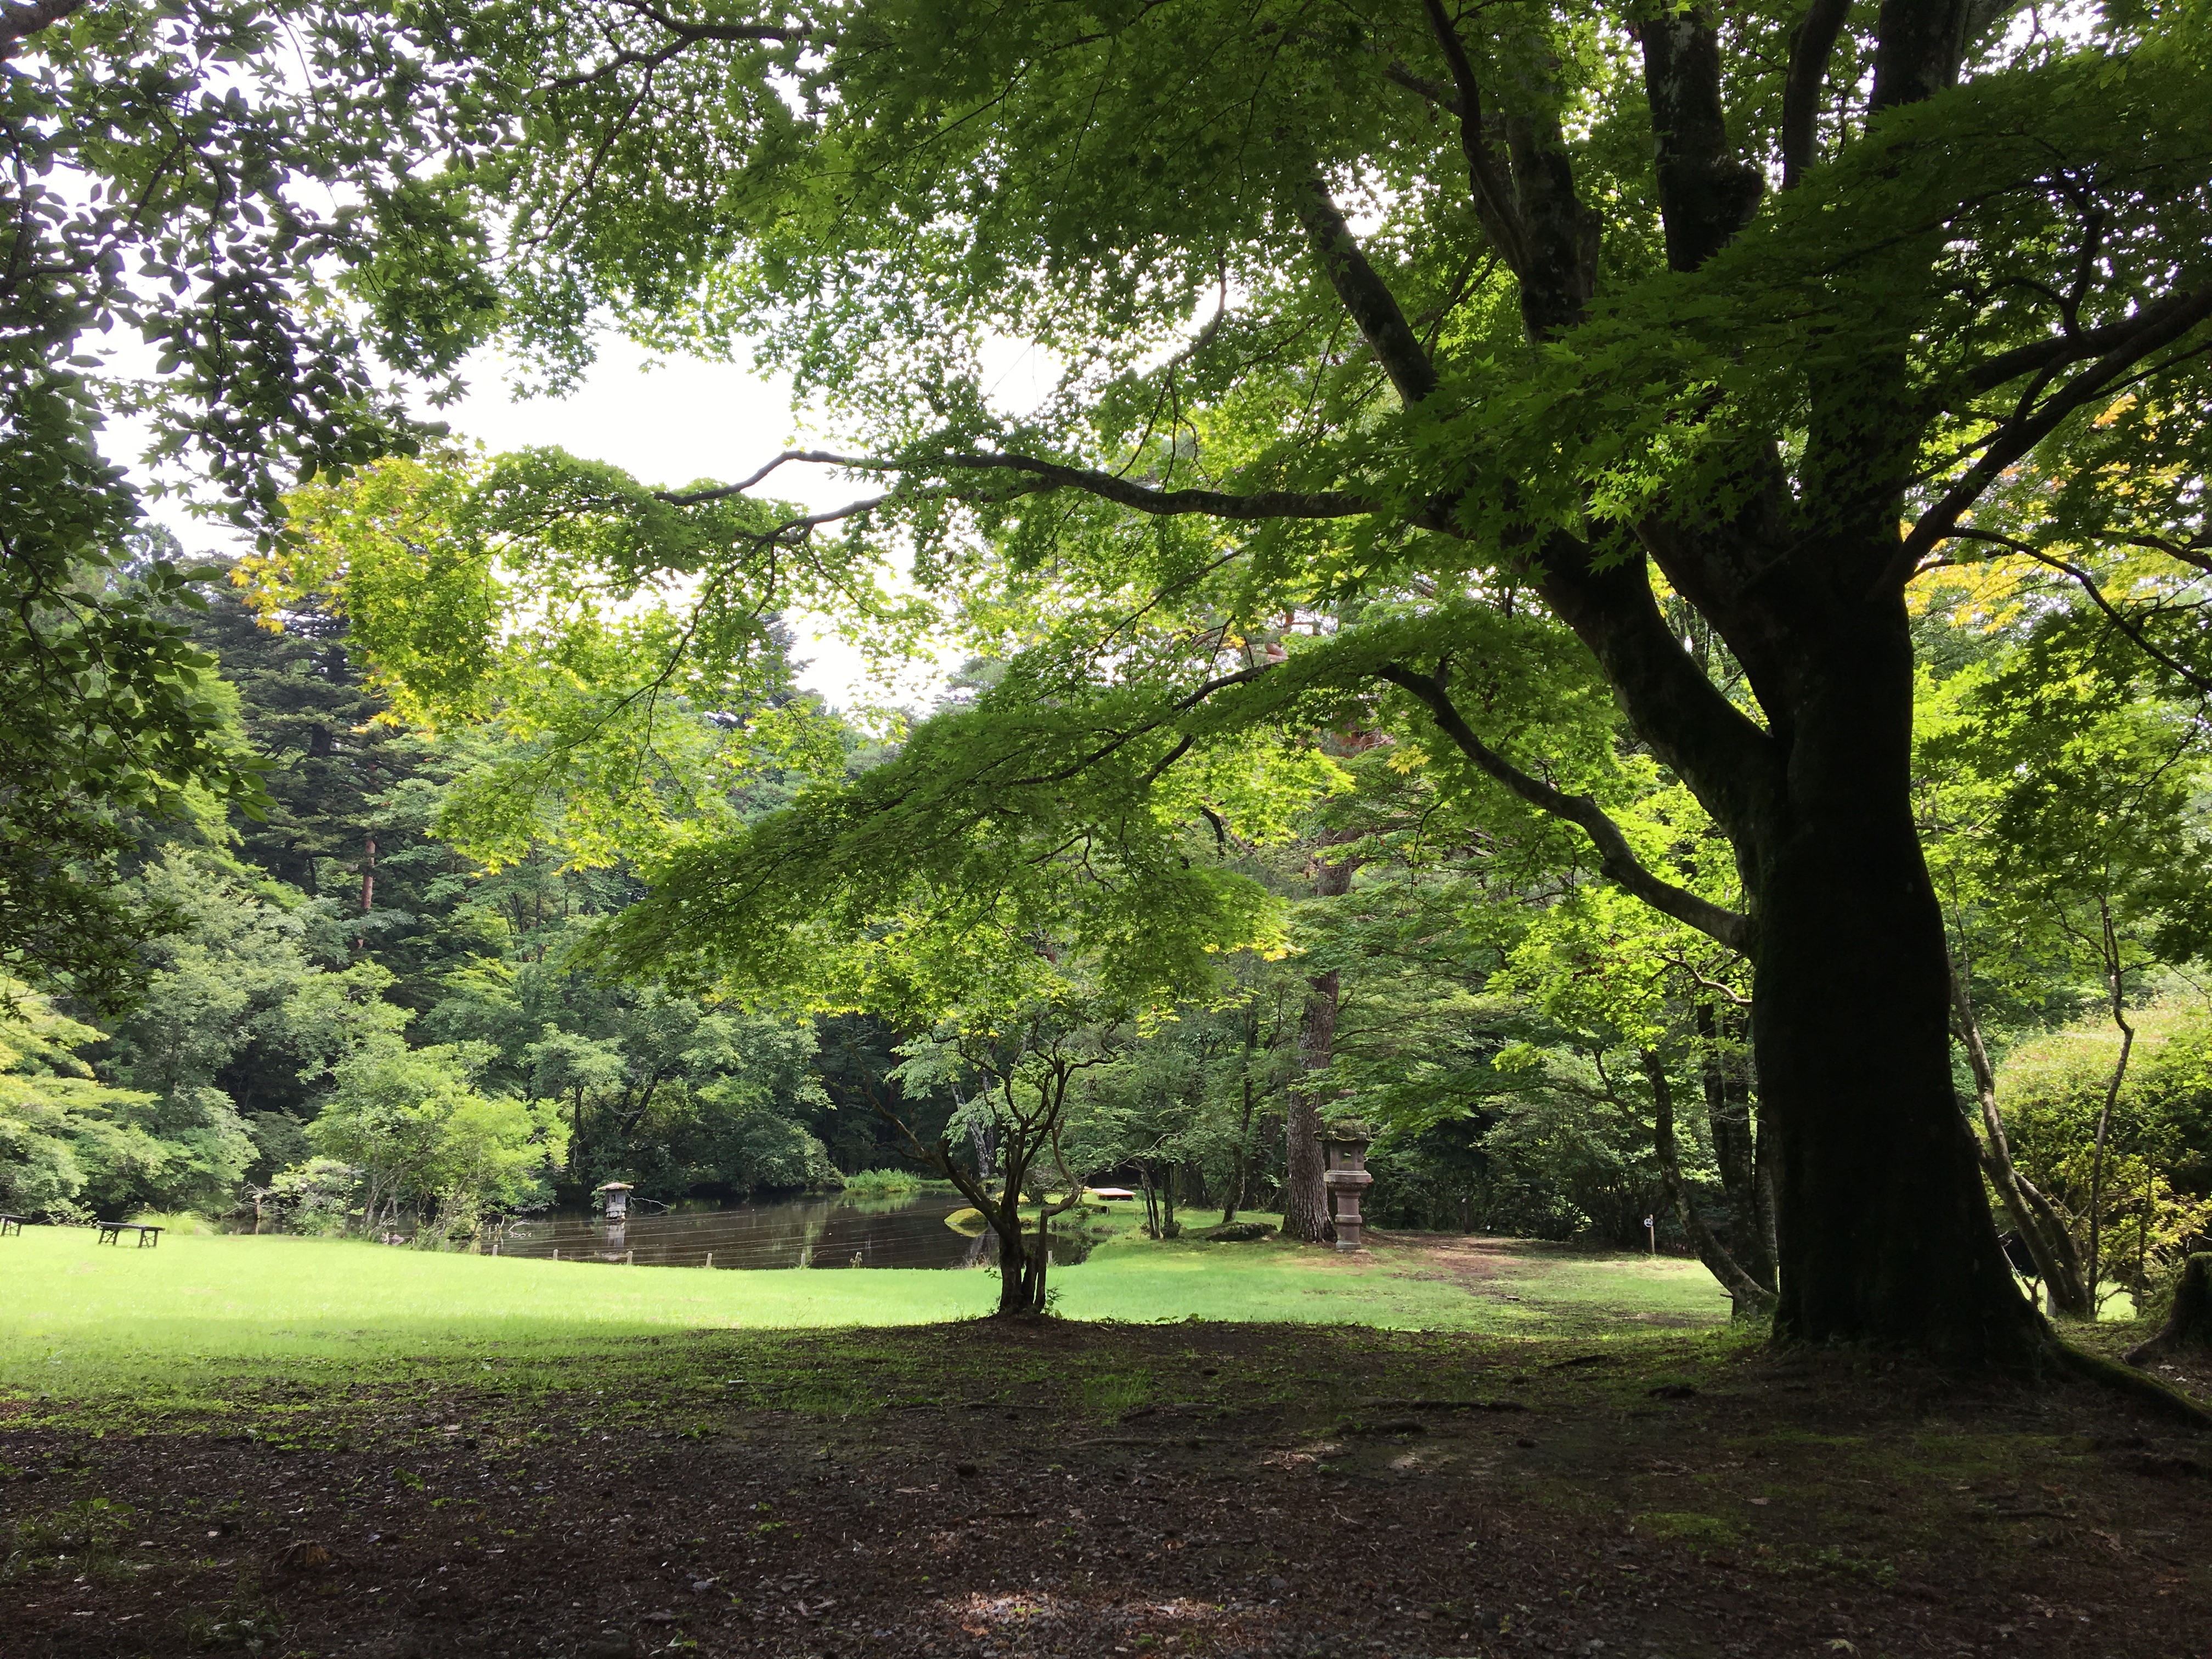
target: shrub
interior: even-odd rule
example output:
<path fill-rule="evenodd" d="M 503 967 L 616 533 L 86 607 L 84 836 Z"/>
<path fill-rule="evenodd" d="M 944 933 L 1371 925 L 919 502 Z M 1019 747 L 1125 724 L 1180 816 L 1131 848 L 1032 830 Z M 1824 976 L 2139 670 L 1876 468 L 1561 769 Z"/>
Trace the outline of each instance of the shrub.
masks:
<path fill-rule="evenodd" d="M 842 1183 L 844 1192 L 858 1196 L 886 1195 L 919 1191 L 924 1187 L 924 1178 L 914 1171 L 893 1169 L 873 1169 L 856 1172 L 844 1176 Z"/>

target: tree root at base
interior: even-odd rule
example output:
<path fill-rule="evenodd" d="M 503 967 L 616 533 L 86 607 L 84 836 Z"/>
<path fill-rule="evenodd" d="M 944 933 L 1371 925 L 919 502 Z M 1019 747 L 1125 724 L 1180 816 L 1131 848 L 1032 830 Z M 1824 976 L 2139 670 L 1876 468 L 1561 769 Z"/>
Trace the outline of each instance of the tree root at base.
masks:
<path fill-rule="evenodd" d="M 2212 1412 L 2157 1378 L 2126 1364 L 2071 1346 L 2053 1334 L 2047 1334 L 2039 1356 L 2057 1372 L 2112 1390 L 2154 1414 L 2203 1432 L 2212 1432 Z"/>

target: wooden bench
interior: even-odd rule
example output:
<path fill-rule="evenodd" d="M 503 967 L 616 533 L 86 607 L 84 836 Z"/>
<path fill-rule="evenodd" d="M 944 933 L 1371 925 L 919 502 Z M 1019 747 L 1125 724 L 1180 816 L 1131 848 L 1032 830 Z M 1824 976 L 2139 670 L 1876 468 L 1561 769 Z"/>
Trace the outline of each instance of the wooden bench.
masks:
<path fill-rule="evenodd" d="M 161 1226 L 117 1222 L 97 1224 L 99 1237 L 96 1243 L 119 1244 L 119 1235 L 125 1231 L 138 1234 L 137 1243 L 139 1249 L 157 1246 L 159 1236 L 163 1230 Z"/>
<path fill-rule="evenodd" d="M 12 1214 L 0 1213 L 0 1237 L 4 1237 L 12 1232 L 20 1237 L 26 1218 Z"/>

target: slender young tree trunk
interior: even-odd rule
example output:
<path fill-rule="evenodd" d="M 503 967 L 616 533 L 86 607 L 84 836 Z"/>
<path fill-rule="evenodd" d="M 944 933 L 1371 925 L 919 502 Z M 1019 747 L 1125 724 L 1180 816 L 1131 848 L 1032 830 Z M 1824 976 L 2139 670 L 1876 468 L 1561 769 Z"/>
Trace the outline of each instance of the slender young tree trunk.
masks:
<path fill-rule="evenodd" d="M 1776 1138 L 1769 1133 L 1763 1121 L 1756 1126 L 1754 1136 L 1755 1218 L 1766 1261 L 1776 1274 L 1778 1289 L 1779 1242 L 1777 1220 L 1778 1194 Z"/>
<path fill-rule="evenodd" d="M 1043 1312 L 1045 1306 L 1048 1270 L 1049 1263 L 1048 1234 L 1049 1220 L 1049 1205 L 1041 1203 L 1035 1238 L 1029 1247 L 1024 1277 L 1024 1310 L 1030 1312 Z"/>
<path fill-rule="evenodd" d="M 1283 1197 L 1285 1236 L 1304 1242 L 1326 1242 L 1334 1237 L 1323 1176 L 1324 1161 L 1319 1139 L 1319 1097 L 1303 1079 L 1292 1085 L 1286 1118 L 1286 1167 Z M 1298 1038 L 1300 1070 L 1306 1077 L 1327 1068 L 1332 1060 L 1340 994 L 1340 976 L 1334 969 L 1311 977 Z M 1354 860 L 1320 864 L 1316 886 L 1317 897 L 1336 897 L 1347 893 L 1357 863 Z"/>
<path fill-rule="evenodd" d="M 1694 1012 L 1700 1044 L 1700 1069 L 1715 1153 L 1734 1222 L 1728 1252 L 1745 1274 L 1771 1298 L 1777 1287 L 1774 1265 L 1761 1212 L 1756 1139 L 1752 1121 L 1741 1019 L 1722 1019 L 1710 1003 L 1699 1003 Z"/>
<path fill-rule="evenodd" d="M 1247 1044 L 1247 1072 L 1243 1082 L 1243 1102 L 1238 1131 L 1232 1154 L 1232 1170 L 1224 1206 L 1220 1225 L 1231 1224 L 1244 1198 L 1248 1176 L 1248 1146 L 1255 1103 L 1255 1093 L 1249 1072 L 1250 1043 Z"/>
<path fill-rule="evenodd" d="M 2136 1269 L 2132 1291 L 2139 1312 L 2149 1291 L 2148 1275 L 2148 1244 L 2155 1214 L 2157 1181 L 2156 1167 L 2147 1154 L 2145 1158 L 2145 1174 L 2144 1200 L 2139 1226 Z"/>
<path fill-rule="evenodd" d="M 1655 1147 L 1668 1200 L 1700 1260 L 1731 1295 L 1734 1316 L 1740 1319 L 1763 1317 L 1772 1310 L 1776 1297 L 1771 1288 L 1758 1283 L 1714 1233 L 1696 1208 L 1680 1173 L 1671 1083 L 1658 1056 L 1648 1051 L 1642 1055 L 1643 1068 L 1652 1091 L 1655 1115 Z"/>
<path fill-rule="evenodd" d="M 364 919 L 373 910 L 377 844 L 373 835 L 365 838 L 365 854 L 362 864 L 360 892 L 360 911 Z M 356 936 L 355 948 L 357 951 L 365 949 L 366 937 L 365 929 Z"/>
<path fill-rule="evenodd" d="M 1778 1137 L 1779 1335 L 1794 1340 L 1891 1340 L 1966 1366 L 2029 1367 L 2044 1340 L 2039 1318 L 2014 1285 L 1983 1196 L 1974 1142 L 1954 1096 L 1949 1054 L 1950 975 L 1942 916 L 1916 836 L 1907 790 L 1912 690 L 1911 641 L 1901 599 L 1845 607 L 1819 648 L 1792 662 L 1777 725 L 1789 748 L 1783 798 L 1761 814 L 1751 854 L 1759 904 L 1753 1037 L 1765 1118 Z"/>
<path fill-rule="evenodd" d="M 2112 1016 L 2122 1036 L 2121 1048 L 2105 1093 L 2096 1130 L 2090 1195 L 2087 1284 L 2092 1309 L 2099 1304 L 2101 1279 L 2102 1196 L 2110 1124 L 2129 1062 L 2135 1033 L 2124 1013 L 2124 980 L 2109 903 L 2101 899 L 2100 903 L 2106 971 Z"/>
<path fill-rule="evenodd" d="M 2057 1316 L 2081 1320 L 2094 1318 L 2094 1307 L 2071 1232 L 2045 1197 L 2016 1171 L 1997 1102 L 1996 1081 L 1966 977 L 1954 966 L 1953 995 L 1960 1041 L 1967 1051 L 1984 1133 L 1977 1148 L 1983 1170 L 2032 1257 L 2044 1285 L 2047 1311 Z"/>

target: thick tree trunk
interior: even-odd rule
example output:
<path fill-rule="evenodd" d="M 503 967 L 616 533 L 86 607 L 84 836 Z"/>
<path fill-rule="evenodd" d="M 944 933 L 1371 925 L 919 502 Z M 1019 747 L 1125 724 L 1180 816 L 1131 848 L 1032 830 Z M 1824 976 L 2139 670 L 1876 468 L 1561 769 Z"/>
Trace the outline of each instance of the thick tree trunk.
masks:
<path fill-rule="evenodd" d="M 2168 1321 L 2156 1335 L 2128 1352 L 2125 1358 L 2129 1364 L 2143 1365 L 2157 1359 L 2186 1354 L 2198 1356 L 2212 1354 L 2212 1253 L 2197 1253 L 2186 1260 Z"/>
<path fill-rule="evenodd" d="M 1974 1142 L 1954 1095 L 1949 1055 L 1949 965 L 1942 920 L 1908 810 L 1912 653 L 1903 603 L 1851 605 L 1785 672 L 1776 724 L 1788 752 L 1783 795 L 1759 817 L 1751 850 L 1759 904 L 1753 1035 L 1764 1119 L 1778 1138 L 1780 1294 L 1775 1328 L 1784 1340 L 1891 1341 L 1966 1366 L 2026 1369 L 2044 1342 L 2040 1320 L 2014 1283 L 1983 1195 Z"/>
<path fill-rule="evenodd" d="M 1317 1093 L 1302 1079 L 1291 1088 L 1285 1121 L 1286 1163 L 1283 1196 L 1283 1231 L 1286 1237 L 1304 1242 L 1322 1242 L 1329 1237 L 1330 1226 L 1319 1136 L 1319 1115 Z M 1300 1034 L 1300 1065 L 1308 1076 L 1329 1064 L 1338 1008 L 1339 978 L 1333 971 L 1312 978 Z"/>
<path fill-rule="evenodd" d="M 1042 1274 L 1018 1214 L 1019 1189 L 1011 1182 L 987 1218 L 999 1239 L 1000 1296 L 997 1311 L 1001 1316 L 1023 1315 L 1035 1310 L 1040 1304 Z M 1042 1254 L 1041 1236 L 1034 1249 Z"/>

